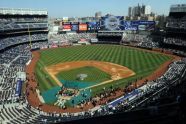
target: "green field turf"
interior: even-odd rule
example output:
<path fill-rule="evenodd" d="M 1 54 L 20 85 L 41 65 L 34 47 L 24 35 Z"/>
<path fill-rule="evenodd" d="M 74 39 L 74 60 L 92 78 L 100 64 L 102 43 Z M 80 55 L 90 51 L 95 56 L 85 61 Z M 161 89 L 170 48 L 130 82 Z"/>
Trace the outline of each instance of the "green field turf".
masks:
<path fill-rule="evenodd" d="M 91 60 L 104 61 L 114 63 L 125 66 L 132 70 L 137 74 L 133 76 L 128 78 L 119 80 L 109 84 L 107 84 L 103 86 L 96 87 L 92 89 L 93 93 L 99 93 L 103 87 L 109 87 L 114 84 L 114 87 L 123 87 L 136 80 L 149 75 L 154 71 L 162 64 L 167 61 L 171 59 L 171 57 L 157 53 L 146 52 L 146 51 L 128 47 L 116 45 L 91 45 L 89 46 L 78 46 L 66 48 L 63 48 L 49 49 L 41 51 L 41 57 L 37 64 L 35 71 L 36 73 L 37 80 L 39 83 L 39 88 L 41 92 L 46 91 L 58 85 L 53 80 L 43 68 L 43 67 L 52 65 L 63 62 L 75 61 L 84 60 Z"/>
<path fill-rule="evenodd" d="M 89 82 L 102 82 L 108 80 L 112 79 L 111 78 L 111 76 L 105 72 L 104 72 L 101 70 L 95 67 L 89 66 L 84 66 L 86 67 L 77 68 L 66 71 L 62 71 L 57 74 L 56 77 L 60 80 L 76 81 L 84 82 L 88 83 Z M 85 74 L 88 76 L 83 80 L 79 80 L 77 77 L 77 75 L 81 74 Z"/>

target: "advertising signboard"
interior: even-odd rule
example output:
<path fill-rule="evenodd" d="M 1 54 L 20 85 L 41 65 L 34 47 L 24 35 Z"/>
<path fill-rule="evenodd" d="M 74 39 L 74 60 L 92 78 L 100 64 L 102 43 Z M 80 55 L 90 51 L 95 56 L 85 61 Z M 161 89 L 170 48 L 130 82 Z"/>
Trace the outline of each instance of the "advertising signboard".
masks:
<path fill-rule="evenodd" d="M 65 24 L 62 26 L 62 30 L 65 31 L 71 31 L 71 25 L 69 24 Z"/>
<path fill-rule="evenodd" d="M 124 21 L 123 26 L 124 24 L 124 30 L 131 30 L 135 31 L 138 30 L 138 25 L 135 24 L 130 21 Z"/>
<path fill-rule="evenodd" d="M 86 23 L 88 24 L 88 30 L 96 30 L 97 28 L 96 29 L 97 25 L 97 22 L 90 22 Z"/>
<path fill-rule="evenodd" d="M 141 30 L 145 30 L 150 31 L 155 29 L 155 23 L 156 25 L 155 21 L 139 21 L 138 29 Z"/>
<path fill-rule="evenodd" d="M 139 20 L 141 21 L 132 21 L 131 24 L 137 26 L 138 28 L 138 30 L 144 30 L 148 31 L 153 30 L 155 29 L 155 25 L 156 25 L 155 21 L 143 21 Z"/>
<path fill-rule="evenodd" d="M 74 31 L 78 31 L 78 24 L 72 24 L 71 26 L 71 30 Z"/>
<path fill-rule="evenodd" d="M 88 28 L 87 24 L 83 23 L 81 24 L 79 24 L 79 31 L 87 31 L 87 27 Z"/>

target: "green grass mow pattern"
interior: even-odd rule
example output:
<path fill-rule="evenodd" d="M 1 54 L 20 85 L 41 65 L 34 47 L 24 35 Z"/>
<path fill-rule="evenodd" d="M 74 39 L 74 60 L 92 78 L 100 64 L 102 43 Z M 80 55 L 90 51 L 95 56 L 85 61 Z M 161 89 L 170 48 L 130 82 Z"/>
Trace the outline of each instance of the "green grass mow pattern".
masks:
<path fill-rule="evenodd" d="M 148 52 L 143 50 L 128 47 L 116 45 L 90 45 L 88 46 L 76 46 L 67 48 L 63 48 L 49 49 L 41 51 L 41 57 L 39 61 L 38 60 L 37 65 L 35 69 L 36 76 L 39 83 L 39 89 L 43 92 L 48 90 L 58 85 L 56 83 L 44 69 L 44 67 L 57 64 L 60 63 L 74 61 L 92 60 L 109 62 L 125 66 L 132 70 L 137 74 L 133 76 L 125 79 L 121 79 L 101 86 L 92 88 L 92 92 L 95 93 L 101 92 L 102 88 L 105 87 L 109 87 L 114 84 L 114 87 L 123 87 L 129 83 L 136 80 L 137 79 L 147 76 L 151 74 L 161 65 L 172 58 L 168 56 L 157 53 Z M 102 72 L 99 73 L 101 74 L 95 74 L 94 76 L 100 80 L 104 79 L 108 79 L 108 76 Z M 59 74 L 63 77 L 61 78 L 70 79 L 75 79 L 76 74 L 77 73 L 73 72 L 74 75 L 71 76 L 67 74 Z M 93 81 L 93 74 L 92 77 L 89 77 L 85 80 Z M 81 69 L 87 72 L 85 73 L 92 73 L 87 71 L 86 71 L 85 67 L 84 69 Z M 94 69 L 93 70 L 97 72 L 99 71 L 95 69 Z"/>
<path fill-rule="evenodd" d="M 111 79 L 111 76 L 105 72 L 95 67 L 88 66 L 84 66 L 86 67 L 77 68 L 66 71 L 64 71 L 60 72 L 56 75 L 59 80 L 65 80 L 74 81 L 87 82 L 85 83 L 90 82 L 101 82 Z M 80 74 L 84 74 L 88 76 L 86 77 L 82 80 L 80 80 L 78 76 Z"/>

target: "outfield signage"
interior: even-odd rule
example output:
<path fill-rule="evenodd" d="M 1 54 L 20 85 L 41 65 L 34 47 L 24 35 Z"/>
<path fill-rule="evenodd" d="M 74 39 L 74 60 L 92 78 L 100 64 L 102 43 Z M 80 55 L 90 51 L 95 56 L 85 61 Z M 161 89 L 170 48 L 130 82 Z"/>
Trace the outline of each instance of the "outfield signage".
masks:
<path fill-rule="evenodd" d="M 72 24 L 71 26 L 71 30 L 74 31 L 78 31 L 79 29 L 78 24 Z"/>
<path fill-rule="evenodd" d="M 144 30 L 148 31 L 153 30 L 155 29 L 155 25 L 156 25 L 155 21 L 148 21 L 142 20 L 132 21 L 128 21 L 124 20 L 124 17 L 122 16 L 104 16 L 106 17 L 102 17 L 100 23 L 100 30 L 105 31 L 112 31 L 127 30 L 135 31 L 138 30 Z"/>
<path fill-rule="evenodd" d="M 86 23 L 88 24 L 88 30 L 96 30 L 97 28 L 97 22 L 90 22 Z"/>
<path fill-rule="evenodd" d="M 71 25 L 69 24 L 64 24 L 63 27 L 63 31 L 71 31 Z"/>
<path fill-rule="evenodd" d="M 156 29 L 155 28 L 156 22 L 154 21 L 131 21 L 131 25 L 134 26 L 135 26 L 139 29 L 137 30 L 147 30 L 148 31 Z"/>
<path fill-rule="evenodd" d="M 106 17 L 102 17 L 100 23 L 100 29 L 103 30 L 115 31 L 116 30 L 124 30 L 123 23 L 124 16 L 104 16 Z"/>
<path fill-rule="evenodd" d="M 87 24 L 79 24 L 79 31 L 87 31 Z"/>
<path fill-rule="evenodd" d="M 17 82 L 15 91 L 15 95 L 16 97 L 20 97 L 21 96 L 22 86 L 23 81 L 20 79 L 18 79 Z"/>
<path fill-rule="evenodd" d="M 124 26 L 124 30 L 138 30 L 138 26 L 133 24 L 132 21 L 125 21 L 123 22 Z"/>
<path fill-rule="evenodd" d="M 141 30 L 150 31 L 155 29 L 156 22 L 154 21 L 144 21 L 140 20 L 134 21 L 129 21 L 123 20 L 123 16 L 113 16 L 109 17 L 102 17 L 102 20 L 98 22 L 89 22 L 85 23 L 75 22 L 63 22 L 62 25 L 62 30 L 65 31 L 93 31 L 97 30 L 108 31 L 122 31 L 127 30 L 134 31 Z"/>

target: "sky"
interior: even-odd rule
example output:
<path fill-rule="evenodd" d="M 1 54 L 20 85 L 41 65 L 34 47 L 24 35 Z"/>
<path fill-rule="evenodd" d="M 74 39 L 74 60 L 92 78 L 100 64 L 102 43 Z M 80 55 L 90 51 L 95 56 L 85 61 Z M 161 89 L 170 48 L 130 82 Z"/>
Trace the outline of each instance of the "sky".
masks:
<path fill-rule="evenodd" d="M 103 15 L 107 14 L 111 14 L 121 16 L 127 16 L 128 14 L 128 7 L 131 6 L 137 6 L 139 2 L 139 4 L 150 5 L 152 9 L 153 12 L 160 15 L 163 14 L 168 15 L 170 7 L 173 4 L 186 4 L 186 0 L 0 0 L 0 8 L 6 7 L 7 8 L 22 8 L 41 9 L 45 9 L 48 11 L 49 17 L 80 17 L 91 16 L 95 16 L 95 12 L 101 11 Z"/>

